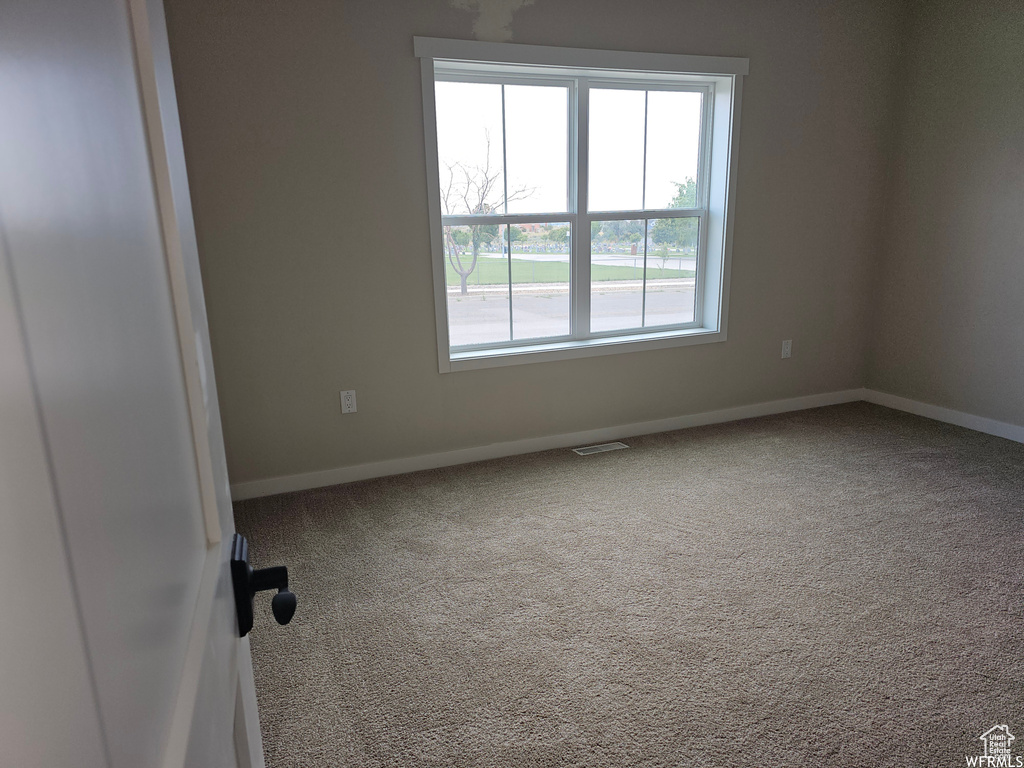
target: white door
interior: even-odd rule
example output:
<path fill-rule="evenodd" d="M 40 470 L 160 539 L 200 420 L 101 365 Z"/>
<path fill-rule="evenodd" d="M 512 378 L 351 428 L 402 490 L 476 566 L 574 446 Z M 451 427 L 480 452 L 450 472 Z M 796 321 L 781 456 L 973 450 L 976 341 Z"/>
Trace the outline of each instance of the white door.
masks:
<path fill-rule="evenodd" d="M 228 560 L 233 523 L 195 241 L 163 16 L 160 0 L 0 0 L 0 581 L 5 587 L 5 612 L 0 625 L 0 765 L 147 768 L 262 766 L 263 762 L 248 641 L 238 639 Z"/>

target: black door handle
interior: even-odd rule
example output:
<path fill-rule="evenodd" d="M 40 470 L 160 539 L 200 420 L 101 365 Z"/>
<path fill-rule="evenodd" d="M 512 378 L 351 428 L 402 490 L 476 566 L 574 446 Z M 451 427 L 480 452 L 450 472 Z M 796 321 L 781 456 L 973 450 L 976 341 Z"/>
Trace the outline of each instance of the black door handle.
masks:
<path fill-rule="evenodd" d="M 249 547 L 245 537 L 235 532 L 232 542 L 230 566 L 238 621 L 239 636 L 244 637 L 253 628 L 253 615 L 255 592 L 276 588 L 278 592 L 272 600 L 272 610 L 278 623 L 282 625 L 288 624 L 295 612 L 297 605 L 297 596 L 288 589 L 288 579 L 287 566 L 278 566 L 255 570 L 249 564 Z"/>

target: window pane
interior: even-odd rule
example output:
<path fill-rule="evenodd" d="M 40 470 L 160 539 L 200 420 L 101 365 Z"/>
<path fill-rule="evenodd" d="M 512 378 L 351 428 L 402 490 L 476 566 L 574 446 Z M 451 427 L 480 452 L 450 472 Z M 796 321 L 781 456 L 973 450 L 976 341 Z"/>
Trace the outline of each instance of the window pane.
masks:
<path fill-rule="evenodd" d="M 596 221 L 591 223 L 591 331 L 596 332 L 637 328 L 641 327 L 643 314 L 644 220 Z"/>
<path fill-rule="evenodd" d="M 568 222 L 513 225 L 510 229 L 512 248 L 512 275 L 513 339 L 522 339 L 564 336 L 570 334 L 570 275 L 571 227 Z"/>
<path fill-rule="evenodd" d="M 590 211 L 639 210 L 643 205 L 645 91 L 594 88 L 589 91 L 589 180 L 588 207 Z"/>
<path fill-rule="evenodd" d="M 450 347 L 508 341 L 510 337 L 509 288 L 509 261 L 503 247 L 506 229 L 504 225 L 483 225 L 479 226 L 443 226 L 449 335 Z"/>
<path fill-rule="evenodd" d="M 567 121 L 568 87 L 506 85 L 505 91 L 506 158 L 508 173 L 508 209 L 510 213 L 542 213 L 567 211 L 568 137 Z"/>
<path fill-rule="evenodd" d="M 694 307 L 696 264 L 699 219 L 695 217 L 649 220 L 646 278 L 645 327 L 693 322 L 694 317 Z"/>
<path fill-rule="evenodd" d="M 645 209 L 696 207 L 697 202 L 696 189 L 700 143 L 701 111 L 702 94 L 698 92 L 664 91 L 648 91 L 647 111 L 646 190 Z"/>
<path fill-rule="evenodd" d="M 504 182 L 502 152 L 502 97 L 500 84 L 480 83 L 435 82 L 435 90 L 440 196 L 443 215 L 483 213 L 504 213 Z"/>

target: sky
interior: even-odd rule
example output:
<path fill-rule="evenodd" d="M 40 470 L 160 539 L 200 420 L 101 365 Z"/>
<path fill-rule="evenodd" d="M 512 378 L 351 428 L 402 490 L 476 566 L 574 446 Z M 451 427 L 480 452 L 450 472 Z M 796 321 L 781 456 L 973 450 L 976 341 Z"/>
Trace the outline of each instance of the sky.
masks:
<path fill-rule="evenodd" d="M 673 183 L 697 176 L 701 94 L 693 92 L 591 88 L 590 95 L 589 209 L 609 211 L 667 207 L 677 191 Z M 565 86 L 505 85 L 504 151 L 507 161 L 509 200 L 508 213 L 551 213 L 567 211 L 567 120 L 568 90 Z M 503 183 L 502 85 L 489 83 L 436 82 L 435 87 L 440 181 L 443 196 L 449 177 L 448 166 L 485 167 L 490 137 L 490 174 L 496 177 L 496 191 L 487 202 L 500 202 Z M 468 212 L 461 204 L 445 212 L 454 214 Z"/>

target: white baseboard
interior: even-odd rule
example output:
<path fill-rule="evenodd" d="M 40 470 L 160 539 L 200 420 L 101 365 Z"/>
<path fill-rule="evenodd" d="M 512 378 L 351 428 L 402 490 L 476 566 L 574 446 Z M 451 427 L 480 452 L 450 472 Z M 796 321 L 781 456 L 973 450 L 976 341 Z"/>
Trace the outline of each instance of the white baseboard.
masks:
<path fill-rule="evenodd" d="M 367 479 L 552 449 L 573 447 L 616 440 L 629 437 L 794 411 L 867 399 L 863 389 L 847 390 L 747 405 L 689 415 L 583 431 L 505 442 L 470 448 L 375 462 L 321 471 L 243 482 L 230 486 L 234 501 L 332 485 Z"/>
<path fill-rule="evenodd" d="M 1024 443 L 1024 427 L 969 414 L 875 390 L 860 388 L 753 404 L 689 415 L 591 430 L 498 443 L 483 446 L 369 463 L 327 470 L 239 483 L 231 486 L 233 501 L 333 485 L 367 479 L 546 450 L 606 442 L 636 436 L 863 400 L 872 403 Z"/>
<path fill-rule="evenodd" d="M 871 389 L 865 389 L 863 399 L 868 402 L 907 412 L 1018 442 L 1024 443 L 1024 427 L 979 416 Z"/>

